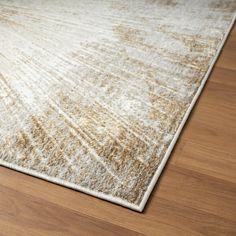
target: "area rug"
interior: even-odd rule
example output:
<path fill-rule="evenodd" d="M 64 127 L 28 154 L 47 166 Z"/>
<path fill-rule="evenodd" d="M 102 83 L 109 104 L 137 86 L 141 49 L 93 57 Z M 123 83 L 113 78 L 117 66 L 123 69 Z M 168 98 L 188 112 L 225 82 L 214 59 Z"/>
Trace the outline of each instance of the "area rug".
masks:
<path fill-rule="evenodd" d="M 8 167 L 113 202 L 138 211 L 142 211 L 181 131 L 202 89 L 235 20 L 236 1 L 232 0 L 136 0 L 131 1 L 119 0 L 105 1 L 87 0 L 37 0 L 0 0 L 0 165 Z"/>

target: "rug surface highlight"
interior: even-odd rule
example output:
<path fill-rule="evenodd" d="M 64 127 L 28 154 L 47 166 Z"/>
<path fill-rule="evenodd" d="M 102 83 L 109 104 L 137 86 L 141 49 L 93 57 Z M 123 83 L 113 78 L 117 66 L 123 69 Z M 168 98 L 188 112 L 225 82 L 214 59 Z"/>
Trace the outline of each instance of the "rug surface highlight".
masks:
<path fill-rule="evenodd" d="M 106 1 L 46 0 L 0 0 L 0 164 L 116 203 L 141 212 L 165 164 L 185 122 L 200 93 L 214 63 L 233 24 L 235 18 L 236 0 L 135 0 L 131 1 L 119 0 Z"/>

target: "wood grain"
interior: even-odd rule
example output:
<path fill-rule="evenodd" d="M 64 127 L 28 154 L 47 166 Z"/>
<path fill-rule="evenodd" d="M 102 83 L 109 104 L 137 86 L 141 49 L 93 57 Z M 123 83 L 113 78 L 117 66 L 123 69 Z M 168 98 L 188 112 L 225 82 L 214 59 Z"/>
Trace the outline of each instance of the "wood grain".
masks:
<path fill-rule="evenodd" d="M 0 169 L 0 235 L 8 236 L 17 235 L 123 235 L 236 235 L 236 147 L 235 143 L 236 137 L 236 29 L 235 26 L 228 40 L 203 92 L 188 121 L 164 171 L 150 198 L 144 213 L 138 213 L 96 198 L 2 167 Z"/>

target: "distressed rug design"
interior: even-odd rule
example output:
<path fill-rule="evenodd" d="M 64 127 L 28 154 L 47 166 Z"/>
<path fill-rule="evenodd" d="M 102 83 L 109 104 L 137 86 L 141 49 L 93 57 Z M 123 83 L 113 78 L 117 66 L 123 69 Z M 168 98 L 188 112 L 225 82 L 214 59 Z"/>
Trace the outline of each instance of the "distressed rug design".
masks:
<path fill-rule="evenodd" d="M 202 89 L 235 20 L 236 0 L 136 0 L 132 1 L 118 0 L 107 1 L 85 0 L 37 0 L 0 0 L 0 164 L 7 167 L 111 201 L 138 211 L 142 211 L 179 135 L 182 128 Z"/>

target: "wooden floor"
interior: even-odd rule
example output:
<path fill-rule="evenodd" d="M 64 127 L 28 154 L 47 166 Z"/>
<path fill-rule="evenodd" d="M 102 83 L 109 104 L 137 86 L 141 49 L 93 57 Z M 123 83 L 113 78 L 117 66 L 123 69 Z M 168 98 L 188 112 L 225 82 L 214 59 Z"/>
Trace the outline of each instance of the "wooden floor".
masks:
<path fill-rule="evenodd" d="M 212 236 L 221 235 L 236 235 L 236 26 L 235 26 L 212 73 L 206 86 L 185 127 L 165 169 L 155 188 L 143 213 L 139 213 L 67 188 L 56 185 L 0 166 L 0 235 L 9 236 L 32 236 L 89 235 L 99 235 L 103 236 L 110 235 L 168 235 L 208 235 Z"/>

